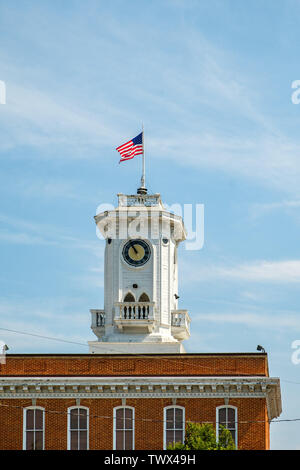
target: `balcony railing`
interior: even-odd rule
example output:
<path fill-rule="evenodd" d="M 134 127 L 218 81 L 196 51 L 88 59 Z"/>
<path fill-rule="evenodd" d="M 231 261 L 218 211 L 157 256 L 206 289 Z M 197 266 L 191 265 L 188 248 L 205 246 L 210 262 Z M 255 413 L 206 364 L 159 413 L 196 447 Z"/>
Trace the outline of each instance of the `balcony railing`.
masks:
<path fill-rule="evenodd" d="M 99 338 L 104 335 L 105 329 L 105 310 L 92 309 L 90 310 L 92 317 L 92 322 L 91 327 L 96 336 Z"/>
<path fill-rule="evenodd" d="M 144 330 L 149 333 L 152 329 L 154 322 L 154 317 L 153 312 L 154 306 L 154 302 L 119 302 L 115 304 L 115 322 L 117 326 L 121 329 L 131 329 L 140 331 Z"/>
<path fill-rule="evenodd" d="M 190 319 L 187 310 L 175 310 L 171 311 L 171 328 L 172 334 L 175 338 L 179 340 L 188 339 L 190 335 Z"/>
<path fill-rule="evenodd" d="M 153 313 L 153 303 L 147 302 L 125 302 L 123 303 L 118 303 L 119 309 L 119 314 L 120 318 L 127 320 L 142 320 L 151 318 Z"/>
<path fill-rule="evenodd" d="M 127 330 L 128 333 L 149 333 L 153 330 L 154 322 L 154 302 L 119 302 L 115 304 L 115 310 L 114 321 L 116 326 L 121 330 Z M 183 340 L 189 338 L 190 334 L 190 319 L 187 310 L 173 310 L 171 313 L 171 332 L 174 337 L 179 340 Z M 92 317 L 92 323 L 91 327 L 96 336 L 101 339 L 105 332 L 105 311 L 97 309 L 90 310 Z"/>

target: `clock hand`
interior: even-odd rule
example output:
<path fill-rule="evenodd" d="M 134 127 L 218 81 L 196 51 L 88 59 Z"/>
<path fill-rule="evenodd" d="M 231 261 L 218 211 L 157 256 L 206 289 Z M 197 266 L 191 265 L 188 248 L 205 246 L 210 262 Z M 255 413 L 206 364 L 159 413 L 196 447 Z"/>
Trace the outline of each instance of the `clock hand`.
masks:
<path fill-rule="evenodd" d="M 136 254 L 138 254 L 138 252 L 136 248 L 135 249 L 135 245 L 132 246 Z"/>

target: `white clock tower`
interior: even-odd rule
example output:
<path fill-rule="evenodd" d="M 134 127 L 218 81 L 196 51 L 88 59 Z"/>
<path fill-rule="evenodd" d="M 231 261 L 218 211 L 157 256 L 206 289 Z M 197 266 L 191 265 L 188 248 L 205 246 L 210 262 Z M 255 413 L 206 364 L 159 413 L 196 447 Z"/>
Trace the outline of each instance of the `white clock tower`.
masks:
<path fill-rule="evenodd" d="M 186 234 L 182 219 L 165 209 L 158 194 L 148 195 L 143 187 L 138 190 L 138 195 L 118 195 L 118 207 L 113 210 L 97 214 L 94 219 L 105 241 L 104 310 L 92 309 L 92 329 L 99 340 L 89 342 L 90 353 L 100 354 L 173 353 L 185 352 L 181 341 L 190 337 L 190 320 L 187 310 L 178 309 L 178 275 L 177 250 L 179 243 L 185 240 Z"/>

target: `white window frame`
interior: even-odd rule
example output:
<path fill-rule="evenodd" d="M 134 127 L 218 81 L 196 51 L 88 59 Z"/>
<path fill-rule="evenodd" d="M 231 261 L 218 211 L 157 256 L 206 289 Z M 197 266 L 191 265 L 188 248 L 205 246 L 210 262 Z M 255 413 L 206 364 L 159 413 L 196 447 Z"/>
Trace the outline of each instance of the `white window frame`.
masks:
<path fill-rule="evenodd" d="M 182 428 L 183 434 L 183 441 L 181 442 L 184 442 L 185 438 L 185 408 L 181 406 L 177 405 L 171 405 L 164 408 L 164 418 L 163 423 L 164 421 L 163 432 L 163 449 L 166 450 L 167 446 L 167 441 L 166 436 L 167 426 L 166 428 L 167 422 L 167 410 L 172 409 L 181 409 L 183 412 L 183 430 Z M 177 430 L 182 430 L 180 429 L 179 429 Z"/>
<path fill-rule="evenodd" d="M 67 413 L 67 449 L 70 450 L 71 450 L 71 430 L 70 426 L 71 422 L 71 410 L 76 409 L 85 409 L 87 412 L 87 450 L 89 450 L 89 408 L 85 406 L 77 405 L 79 406 L 72 406 L 68 408 Z M 77 431 L 79 431 L 78 428 Z"/>
<path fill-rule="evenodd" d="M 122 409 L 128 409 L 132 410 L 132 450 L 135 450 L 135 408 L 130 406 L 124 405 L 125 406 L 120 406 L 114 407 L 113 412 L 113 450 L 116 450 L 116 430 L 117 432 L 116 425 L 117 421 L 116 416 L 117 410 Z"/>
<path fill-rule="evenodd" d="M 43 426 L 42 429 L 43 434 L 42 449 L 43 451 L 45 448 L 45 408 L 38 406 L 28 406 L 23 409 L 23 450 L 30 450 L 26 448 L 26 443 L 27 431 L 26 427 L 27 421 L 27 411 L 29 410 L 33 410 L 37 409 L 42 411 Z M 36 431 L 35 427 L 34 429 L 28 431 Z"/>
<path fill-rule="evenodd" d="M 228 405 L 221 405 L 216 408 L 216 438 L 218 442 L 219 436 L 219 424 L 220 426 L 219 419 L 219 410 L 222 409 L 233 409 L 235 412 L 235 420 L 234 418 L 235 424 L 235 442 L 234 442 L 236 449 L 238 446 L 238 410 L 236 406 Z"/>

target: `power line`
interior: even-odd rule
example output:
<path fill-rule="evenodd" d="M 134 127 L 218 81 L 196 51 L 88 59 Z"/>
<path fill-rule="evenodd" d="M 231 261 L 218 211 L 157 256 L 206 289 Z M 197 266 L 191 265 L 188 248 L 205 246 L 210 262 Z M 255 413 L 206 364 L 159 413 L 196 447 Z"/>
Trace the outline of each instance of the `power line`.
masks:
<path fill-rule="evenodd" d="M 292 418 L 294 419 L 268 420 L 256 420 L 230 421 L 231 423 L 238 424 L 244 424 L 257 423 L 266 424 L 286 422 L 296 422 L 300 421 L 300 418 Z M 157 419 L 147 418 L 136 418 L 136 417 L 131 419 L 135 421 L 163 423 L 167 421 L 162 419 L 161 420 Z M 64 415 L 68 415 L 72 414 L 68 411 L 47 410 L 42 407 L 44 412 L 49 414 Z M 216 420 L 212 421 L 201 421 L 185 420 L 185 423 L 202 424 L 216 424 Z M 14 408 L 23 410 L 27 408 L 26 406 L 14 405 L 9 405 L 1 403 L 0 402 L 0 406 L 8 408 Z M 89 415 L 89 418 L 96 419 L 112 419 L 112 416 L 98 415 Z M 79 413 L 79 416 L 86 416 L 84 415 Z M 80 405 L 76 408 L 80 409 Z M 126 408 L 126 405 L 123 407 Z M 176 408 L 176 404 L 174 407 Z"/>
<path fill-rule="evenodd" d="M 300 382 L 296 382 L 282 379 L 280 379 L 281 381 L 287 383 L 300 385 Z"/>
<path fill-rule="evenodd" d="M 39 337 L 39 338 L 52 340 L 57 341 L 74 344 L 79 345 L 88 346 L 84 343 L 76 342 L 75 341 L 67 340 L 55 337 L 50 337 L 38 334 L 31 333 L 4 328 L 0 327 L 0 330 L 2 330 L 15 333 L 18 334 L 26 335 L 35 337 Z"/>
<path fill-rule="evenodd" d="M 38 334 L 21 331 L 4 328 L 0 327 L 0 330 L 8 331 L 13 333 L 26 335 L 51 340 L 69 343 L 70 344 L 75 344 L 87 347 L 87 344 L 64 339 L 55 337 L 51 337 Z M 252 423 L 264 423 L 283 422 L 300 421 L 300 417 L 295 419 L 285 420 L 275 420 L 277 421 L 270 420 L 248 421 L 238 421 L 237 423 L 241 424 Z M 164 420 L 155 420 L 148 418 L 141 418 L 139 419 L 135 418 L 135 421 L 141 421 L 148 422 L 146 421 L 157 422 L 164 422 Z M 68 412 L 64 412 L 52 410 L 43 410 L 48 413 L 64 414 L 68 414 Z M 207 423 L 214 424 L 217 422 L 213 421 L 204 421 L 200 422 L 190 421 L 185 422 L 191 422 L 199 424 L 203 424 Z M 92 415 L 91 418 L 111 419 L 111 416 L 104 416 Z M 25 409 L 23 407 L 15 405 L 6 405 L 0 403 L 0 406 Z M 197 366 L 205 369 L 209 369 L 209 366 Z M 141 354 L 138 356 L 147 357 L 149 356 Z M 160 358 L 160 360 L 167 360 L 169 359 Z M 187 364 L 183 361 L 180 361 L 185 365 Z M 246 374 L 238 374 L 241 375 L 246 376 Z M 119 350 L 116 351 L 120 354 Z M 97 345 L 94 346 L 97 347 Z"/>
<path fill-rule="evenodd" d="M 87 347 L 88 346 L 86 343 L 82 343 L 69 340 L 67 340 L 55 337 L 51 337 L 38 334 L 21 331 L 5 328 L 0 327 L 0 330 L 2 330 L 10 332 L 17 334 L 27 335 L 28 336 L 39 337 L 39 338 L 51 340 L 63 342 L 71 344 L 74 344 Z M 209 370 L 211 370 L 209 366 L 198 365 L 197 367 L 202 369 Z M 111 346 L 110 350 L 118 354 L 121 354 L 120 351 L 112 347 Z M 176 358 L 177 363 L 180 363 L 185 365 L 186 367 L 186 362 Z M 240 373 L 237 375 L 242 376 L 249 377 L 249 374 L 244 373 Z M 227 374 L 232 373 L 233 375 L 237 372 L 234 370 L 231 371 L 227 369 Z M 148 356 L 144 354 L 139 354 L 139 357 L 145 357 L 147 358 Z M 170 359 L 160 358 L 161 361 L 167 361 Z M 97 349 L 97 344 L 94 344 L 93 347 Z M 101 348 L 100 344 L 98 348 Z"/>

